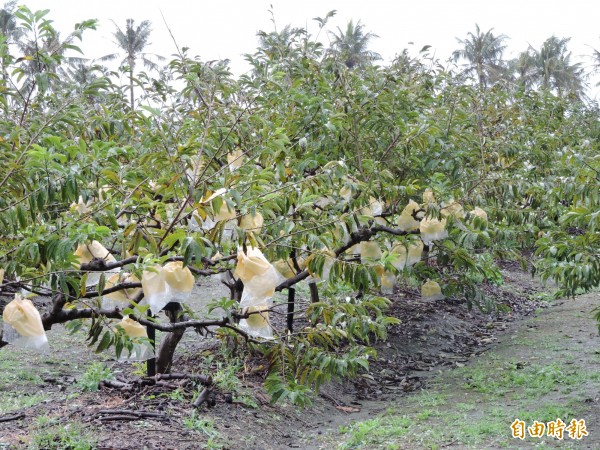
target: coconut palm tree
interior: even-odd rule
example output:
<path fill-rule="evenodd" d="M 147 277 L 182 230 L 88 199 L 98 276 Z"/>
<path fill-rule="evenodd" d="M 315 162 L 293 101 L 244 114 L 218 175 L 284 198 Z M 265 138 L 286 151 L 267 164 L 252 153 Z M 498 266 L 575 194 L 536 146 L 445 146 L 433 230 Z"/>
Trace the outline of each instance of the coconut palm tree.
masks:
<path fill-rule="evenodd" d="M 592 73 L 596 73 L 594 74 L 600 73 L 600 51 L 595 48 L 592 48 L 592 54 L 590 57 L 592 61 Z M 600 86 L 600 82 L 596 82 L 596 86 Z"/>
<path fill-rule="evenodd" d="M 358 21 L 355 26 L 352 20 L 348 22 L 345 33 L 338 26 L 338 33 L 330 33 L 332 40 L 331 44 L 334 55 L 339 57 L 349 69 L 368 66 L 377 60 L 382 60 L 381 56 L 377 53 L 367 49 L 372 38 L 378 38 L 376 34 L 369 32 L 365 33 L 363 25 Z"/>
<path fill-rule="evenodd" d="M 259 49 L 263 51 L 270 60 L 279 60 L 284 59 L 291 54 L 293 45 L 303 36 L 306 34 L 305 30 L 301 28 L 293 28 L 289 25 L 286 25 L 280 32 L 276 31 L 268 33 L 264 31 L 260 31 L 257 33 L 259 40 Z"/>
<path fill-rule="evenodd" d="M 584 79 L 584 70 L 581 63 L 571 63 L 572 53 L 566 48 L 571 38 L 560 38 L 553 36 L 545 41 L 539 50 L 531 47 L 520 55 L 513 65 L 518 75 L 518 79 L 524 86 L 538 86 L 543 89 L 556 91 L 559 96 L 568 93 L 578 97 L 582 96 L 586 86 Z"/>
<path fill-rule="evenodd" d="M 462 59 L 467 61 L 465 73 L 475 73 L 477 77 L 480 87 L 484 88 L 500 78 L 505 71 L 506 66 L 502 58 L 506 47 L 505 42 L 508 37 L 503 34 L 498 36 L 494 35 L 491 29 L 484 33 L 480 29 L 479 25 L 475 24 L 476 28 L 475 33 L 469 32 L 466 39 L 456 39 L 464 47 L 453 52 L 453 57 L 456 62 Z"/>
<path fill-rule="evenodd" d="M 4 37 L 6 43 L 12 43 L 20 38 L 24 34 L 24 30 L 18 26 L 14 12 L 15 12 L 17 1 L 15 0 L 11 0 L 3 5 L 2 9 L 0 9 L 0 32 Z"/>
<path fill-rule="evenodd" d="M 130 106 L 134 110 L 134 71 L 137 59 L 141 59 L 144 66 L 150 69 L 155 70 L 159 68 L 158 64 L 152 61 L 149 57 L 153 57 L 162 62 L 164 58 L 155 54 L 144 52 L 144 50 L 149 44 L 149 40 L 151 31 L 151 22 L 147 20 L 142 21 L 136 28 L 133 19 L 126 19 L 126 26 L 124 32 L 115 22 L 116 30 L 113 34 L 115 38 L 115 42 L 121 49 L 123 53 L 115 53 L 99 58 L 103 61 L 113 60 L 124 55 L 121 65 L 126 66 L 129 73 L 130 91 Z"/>

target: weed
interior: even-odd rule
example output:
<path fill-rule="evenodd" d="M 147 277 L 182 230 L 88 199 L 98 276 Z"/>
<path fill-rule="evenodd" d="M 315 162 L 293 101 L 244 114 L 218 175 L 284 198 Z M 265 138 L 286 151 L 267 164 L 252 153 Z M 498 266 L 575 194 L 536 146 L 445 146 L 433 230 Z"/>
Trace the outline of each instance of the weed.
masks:
<path fill-rule="evenodd" d="M 202 417 L 194 410 L 189 417 L 184 418 L 183 423 L 186 428 L 192 431 L 198 431 L 203 433 L 209 437 L 215 437 L 219 435 L 218 431 L 215 428 L 213 419 Z"/>
<path fill-rule="evenodd" d="M 91 364 L 78 382 L 79 387 L 84 391 L 97 391 L 99 388 L 99 383 L 104 380 L 112 379 L 114 376 L 110 369 L 109 369 L 101 363 L 95 362 Z"/>
<path fill-rule="evenodd" d="M 406 416 L 383 416 L 373 419 L 356 423 L 348 427 L 341 427 L 340 432 L 349 434 L 349 439 L 338 447 L 343 450 L 358 448 L 385 448 L 389 449 L 398 448 L 394 443 L 394 439 L 405 436 L 409 431 L 413 422 Z"/>
<path fill-rule="evenodd" d="M 161 397 L 165 397 L 176 401 L 183 401 L 185 400 L 184 393 L 181 388 L 178 388 L 174 390 L 160 395 Z"/>
<path fill-rule="evenodd" d="M 10 396 L 4 395 L 0 396 L 0 414 L 4 414 L 13 411 L 15 411 L 30 407 L 43 401 L 48 397 L 44 394 L 31 394 L 28 392 L 12 392 Z"/>
<path fill-rule="evenodd" d="M 242 363 L 238 360 L 234 360 L 224 363 L 218 362 L 217 369 L 213 375 L 213 381 L 218 388 L 226 392 L 237 392 L 241 387 L 241 383 L 236 374 L 242 369 Z"/>
<path fill-rule="evenodd" d="M 239 395 L 235 395 L 235 401 L 241 403 L 247 407 L 254 409 L 258 409 L 258 405 L 254 399 L 251 395 L 243 394 Z"/>
<path fill-rule="evenodd" d="M 458 403 L 454 405 L 456 406 L 454 407 L 458 410 L 456 411 L 465 412 L 469 412 L 474 410 L 477 408 L 475 404 L 469 403 Z"/>
<path fill-rule="evenodd" d="M 75 422 L 71 422 L 65 425 L 60 424 L 57 418 L 39 417 L 36 422 L 30 446 L 31 450 L 91 450 L 96 448 L 97 444 L 95 439 L 84 430 L 80 423 Z"/>
<path fill-rule="evenodd" d="M 418 405 L 426 407 L 436 407 L 444 405 L 446 402 L 446 395 L 429 391 L 423 390 L 416 396 L 414 400 Z"/>
<path fill-rule="evenodd" d="M 524 396 L 530 398 L 538 398 L 556 389 L 560 386 L 568 386 L 580 384 L 584 380 L 585 375 L 566 368 L 557 364 L 553 364 L 542 366 L 536 364 L 526 365 L 520 362 L 514 362 L 505 367 L 496 368 L 494 372 L 490 373 L 490 367 L 484 367 L 480 365 L 468 368 L 463 371 L 467 388 L 499 398 L 511 393 L 515 400 Z"/>
<path fill-rule="evenodd" d="M 145 361 L 141 362 L 134 362 L 131 364 L 132 370 L 132 374 L 138 376 L 142 377 L 147 375 L 147 363 L 148 362 Z"/>

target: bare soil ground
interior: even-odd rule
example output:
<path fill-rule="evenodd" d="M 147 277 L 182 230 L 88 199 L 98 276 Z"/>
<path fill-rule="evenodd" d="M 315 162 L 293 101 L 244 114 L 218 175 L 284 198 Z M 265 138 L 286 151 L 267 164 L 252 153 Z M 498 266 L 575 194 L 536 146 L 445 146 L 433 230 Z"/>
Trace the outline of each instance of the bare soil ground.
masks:
<path fill-rule="evenodd" d="M 265 372 L 259 360 L 241 358 L 227 366 L 214 339 L 187 333 L 174 361 L 174 372 L 211 373 L 220 387 L 214 391 L 215 406 L 195 408 L 190 404 L 200 388 L 175 379 L 134 392 L 105 389 L 95 392 L 84 391 L 91 375 L 103 369 L 97 362 L 101 361 L 116 378 L 125 381 L 131 380 L 141 368 L 112 360 L 109 354 L 96 355 L 85 346 L 83 333 L 69 336 L 59 326 L 48 333 L 53 351 L 42 355 L 8 347 L 0 348 L 0 448 L 84 448 L 115 449 L 187 449 L 210 448 L 248 449 L 325 448 L 496 448 L 512 444 L 493 435 L 485 442 L 441 432 L 429 439 L 415 437 L 419 425 L 439 430 L 449 426 L 441 414 L 427 416 L 431 423 L 412 421 L 413 431 L 379 441 L 358 440 L 356 431 L 366 420 L 381 420 L 383 429 L 398 416 L 390 408 L 418 414 L 427 408 L 419 403 L 424 394 L 445 397 L 438 409 L 452 412 L 455 404 L 466 404 L 471 393 L 464 385 L 472 365 L 493 355 L 490 364 L 480 369 L 491 378 L 510 363 L 544 367 L 561 357 L 576 371 L 597 371 L 599 340 L 589 310 L 597 305 L 598 295 L 592 294 L 558 304 L 546 301 L 548 288 L 508 263 L 504 268 L 506 285 L 486 287 L 490 294 L 507 307 L 504 313 L 484 314 L 452 300 L 430 303 L 419 301 L 411 290 L 395 293 L 389 314 L 401 319 L 402 323 L 391 328 L 388 341 L 377 344 L 379 359 L 372 364 L 370 372 L 350 381 L 331 383 L 323 387 L 311 408 L 298 409 L 286 404 L 271 405 L 260 383 Z M 547 392 L 545 400 L 560 404 L 581 400 L 582 407 L 575 411 L 588 421 L 588 435 L 576 448 L 600 448 L 600 400 L 595 382 L 588 380 L 572 392 Z M 192 308 L 199 311 L 206 307 L 202 299 L 228 294 L 214 279 L 197 288 L 198 297 Z M 105 410 L 148 411 L 147 417 L 114 417 Z M 492 398 L 499 408 L 510 408 L 510 395 L 505 398 Z M 524 441 L 514 448 L 537 445 L 542 441 Z M 1 423 L 1 419 L 21 415 L 18 419 Z M 481 415 L 482 408 L 478 406 L 471 412 Z M 511 420 L 506 423 L 504 433 L 509 433 Z M 486 399 L 473 396 L 472 404 Z"/>

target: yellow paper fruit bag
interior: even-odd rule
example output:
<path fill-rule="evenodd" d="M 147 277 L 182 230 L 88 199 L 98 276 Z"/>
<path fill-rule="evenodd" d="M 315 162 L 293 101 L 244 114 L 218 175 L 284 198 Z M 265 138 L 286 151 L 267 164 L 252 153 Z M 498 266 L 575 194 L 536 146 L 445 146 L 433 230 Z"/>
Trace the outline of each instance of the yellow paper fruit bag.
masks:
<path fill-rule="evenodd" d="M 411 231 L 415 230 L 419 228 L 420 222 L 412 215 L 421 208 L 414 200 L 410 200 L 406 207 L 405 207 L 400 215 L 398 220 L 397 225 L 400 230 L 407 231 Z"/>
<path fill-rule="evenodd" d="M 360 255 L 363 260 L 367 258 L 372 259 L 380 259 L 382 255 L 382 252 L 380 248 L 378 243 L 374 241 L 364 241 L 360 243 Z"/>
<path fill-rule="evenodd" d="M 430 204 L 435 204 L 436 202 L 435 196 L 433 192 L 430 188 L 428 188 L 424 191 L 423 196 L 423 204 L 426 206 Z"/>
<path fill-rule="evenodd" d="M 239 227 L 244 230 L 254 232 L 257 236 L 260 232 L 264 223 L 264 219 L 262 215 L 258 212 L 256 212 L 255 215 L 249 214 L 242 216 Z"/>
<path fill-rule="evenodd" d="M 463 208 L 461 204 L 455 201 L 451 201 L 440 210 L 440 214 L 445 218 L 451 216 L 457 219 L 464 219 L 466 215 Z"/>
<path fill-rule="evenodd" d="M 145 270 L 143 273 L 141 282 L 144 295 L 144 298 L 150 307 L 151 313 L 156 314 L 162 310 L 170 300 L 169 291 L 169 287 L 166 281 L 163 269 L 160 265 L 155 265 L 152 270 Z"/>
<path fill-rule="evenodd" d="M 423 300 L 427 300 L 431 301 L 444 299 L 444 295 L 442 294 L 440 285 L 435 281 L 428 279 L 426 283 L 425 282 L 421 288 L 421 297 Z"/>
<path fill-rule="evenodd" d="M 163 268 L 164 276 L 165 280 L 169 287 L 171 296 L 170 301 L 178 301 L 180 302 L 188 299 L 192 291 L 195 284 L 195 278 L 188 267 L 183 267 L 183 261 L 174 261 L 172 262 L 168 262 Z"/>
<path fill-rule="evenodd" d="M 475 207 L 472 212 L 470 213 L 477 217 L 478 217 L 485 221 L 489 220 L 488 219 L 487 213 L 482 209 L 478 207 Z"/>
<path fill-rule="evenodd" d="M 244 162 L 245 158 L 244 152 L 238 148 L 231 153 L 227 154 L 227 160 L 230 172 L 234 172 L 234 171 L 242 166 Z"/>
<path fill-rule="evenodd" d="M 268 306 L 265 302 L 265 304 L 248 307 L 247 312 L 250 313 L 255 313 L 250 315 L 246 320 L 246 323 L 249 329 L 260 330 L 264 330 L 268 329 L 270 333 L 270 329 Z M 264 337 L 271 337 L 269 336 L 261 336 Z"/>
<path fill-rule="evenodd" d="M 422 241 L 420 239 L 414 240 L 406 246 L 402 244 L 398 244 L 393 247 L 390 253 L 396 256 L 392 264 L 398 271 L 402 270 L 406 267 L 409 267 L 415 264 L 421 260 L 423 250 L 424 246 Z"/>
<path fill-rule="evenodd" d="M 88 244 L 86 243 L 79 244 L 74 254 L 78 259 L 80 264 L 86 264 L 91 262 L 95 258 L 103 259 L 108 263 L 116 262 L 115 257 L 98 241 L 95 240 Z M 92 271 L 88 273 L 86 286 L 93 286 L 98 284 L 102 272 Z M 119 273 L 119 269 L 115 268 L 106 272 L 108 274 Z"/>
<path fill-rule="evenodd" d="M 118 291 L 103 295 L 102 308 L 108 309 L 112 309 L 116 307 L 123 308 L 129 307 L 130 301 L 135 299 L 137 297 L 141 290 L 140 288 L 131 288 Z M 111 288 L 122 283 L 139 283 L 140 281 L 134 274 L 120 274 L 116 273 L 109 277 L 106 281 L 105 289 Z"/>
<path fill-rule="evenodd" d="M 119 361 L 144 361 L 153 357 L 153 351 L 151 346 L 146 342 L 135 342 L 135 338 L 147 338 L 147 331 L 145 327 L 138 322 L 130 318 L 125 318 L 117 324 L 122 329 L 125 334 L 134 340 L 133 349 L 129 353 L 125 348 L 119 358 Z"/>
<path fill-rule="evenodd" d="M 389 271 L 384 271 L 384 272 L 381 276 L 381 287 L 382 293 L 390 294 L 393 293 L 393 289 L 395 285 L 396 281 L 396 275 L 393 273 Z"/>
<path fill-rule="evenodd" d="M 444 239 L 448 237 L 448 233 L 445 227 L 446 223 L 446 219 L 439 220 L 434 218 L 426 218 L 421 219 L 420 227 L 421 239 L 427 244 L 431 243 L 432 241 Z"/>
<path fill-rule="evenodd" d="M 259 249 L 254 247 L 248 247 L 245 253 L 242 248 L 238 250 L 238 263 L 233 276 L 240 279 L 244 284 L 240 306 L 241 310 L 250 310 L 251 307 L 255 311 L 263 311 L 269 308 L 272 303 L 271 299 L 274 294 L 277 283 L 281 280 L 281 276 L 277 271 L 274 266 L 270 264 Z M 267 316 L 260 318 L 258 314 L 253 314 L 247 319 L 241 319 L 239 324 L 240 328 L 246 331 L 253 336 L 268 338 L 272 338 L 272 330 L 266 318 Z"/>
<path fill-rule="evenodd" d="M 46 350 L 48 347 L 47 339 L 40 315 L 38 311 L 30 300 L 23 298 L 20 294 L 16 294 L 14 300 L 7 304 L 3 312 L 4 330 L 3 339 L 10 343 L 20 347 L 41 350 Z"/>
<path fill-rule="evenodd" d="M 286 260 L 281 259 L 274 262 L 273 265 L 278 272 L 286 279 L 293 278 L 296 274 L 291 257 Z"/>

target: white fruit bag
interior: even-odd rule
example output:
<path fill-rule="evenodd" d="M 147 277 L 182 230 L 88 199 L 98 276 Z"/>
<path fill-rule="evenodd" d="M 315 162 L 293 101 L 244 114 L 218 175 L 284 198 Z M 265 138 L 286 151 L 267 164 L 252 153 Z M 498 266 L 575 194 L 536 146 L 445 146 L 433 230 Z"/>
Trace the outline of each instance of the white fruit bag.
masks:
<path fill-rule="evenodd" d="M 415 201 L 411 200 L 403 210 L 398 219 L 398 223 L 397 224 L 399 229 L 405 231 L 411 231 L 415 230 L 419 228 L 420 222 L 412 215 L 421 208 Z"/>
<path fill-rule="evenodd" d="M 415 264 L 421 260 L 423 250 L 424 246 L 422 241 L 419 239 L 414 239 L 406 246 L 401 243 L 394 246 L 391 251 L 395 258 L 392 264 L 396 269 L 400 271 Z"/>
<path fill-rule="evenodd" d="M 7 342 L 11 343 L 19 347 L 44 351 L 48 349 L 48 343 L 45 331 L 38 311 L 30 300 L 23 298 L 20 294 L 16 294 L 14 299 L 5 308 L 3 314 L 4 330 L 3 339 Z"/>
<path fill-rule="evenodd" d="M 182 261 L 174 261 L 172 262 L 168 262 L 163 268 L 163 272 L 165 280 L 169 288 L 170 301 L 179 302 L 183 302 L 189 298 L 195 284 L 195 278 L 188 267 L 184 267 Z"/>
<path fill-rule="evenodd" d="M 381 289 L 382 293 L 387 294 L 392 294 L 396 281 L 396 275 L 389 271 L 384 271 L 380 277 L 381 281 Z"/>
<path fill-rule="evenodd" d="M 239 327 L 253 336 L 268 338 L 272 338 L 272 330 L 269 323 L 268 310 L 272 304 L 271 298 L 274 294 L 276 285 L 282 279 L 276 269 L 271 265 L 258 248 L 248 246 L 245 254 L 242 249 L 238 249 L 238 264 L 233 275 L 244 283 L 240 307 L 247 312 L 261 312 L 252 315 L 247 319 L 240 319 Z"/>
<path fill-rule="evenodd" d="M 442 294 L 440 285 L 435 281 L 428 279 L 427 282 L 422 285 L 421 290 L 421 296 L 422 300 L 431 301 L 436 300 L 440 300 L 444 299 L 444 295 Z"/>
<path fill-rule="evenodd" d="M 243 215 L 240 221 L 240 228 L 246 231 L 252 231 L 257 236 L 260 232 L 264 223 L 264 219 L 262 215 L 257 211 L 254 215 L 250 214 Z"/>
<path fill-rule="evenodd" d="M 130 307 L 131 301 L 135 299 L 142 289 L 138 288 L 131 288 L 118 291 L 103 295 L 102 304 L 102 308 L 107 309 L 112 309 L 118 307 L 122 309 Z M 109 277 L 106 281 L 105 289 L 111 288 L 122 283 L 139 283 L 140 281 L 134 274 L 120 274 L 116 273 Z"/>
<path fill-rule="evenodd" d="M 116 262 L 116 260 L 112 254 L 99 242 L 95 240 L 88 244 L 85 243 L 79 244 L 74 254 L 78 258 L 80 265 L 91 262 L 95 258 L 104 259 L 108 263 Z M 102 272 L 90 271 L 88 275 L 86 286 L 93 286 L 98 284 Z M 119 273 L 119 269 L 116 268 L 104 273 L 109 274 Z"/>
<path fill-rule="evenodd" d="M 446 219 L 439 220 L 434 218 L 425 218 L 421 219 L 420 230 L 421 238 L 425 244 L 429 245 L 432 241 L 444 239 L 448 237 L 448 233 L 445 227 L 446 223 Z"/>
<path fill-rule="evenodd" d="M 163 267 L 156 265 L 150 270 L 145 270 L 143 273 L 141 282 L 145 300 L 150 307 L 152 314 L 156 314 L 162 310 L 170 300 L 169 286 L 166 281 Z"/>
<path fill-rule="evenodd" d="M 127 349 L 123 349 L 118 361 L 144 361 L 153 357 L 153 350 L 151 346 L 148 342 L 140 342 L 135 338 L 147 338 L 147 333 L 146 328 L 136 321 L 130 318 L 125 318 L 117 324 L 124 332 L 128 336 L 134 340 L 133 348 L 130 353 Z"/>

